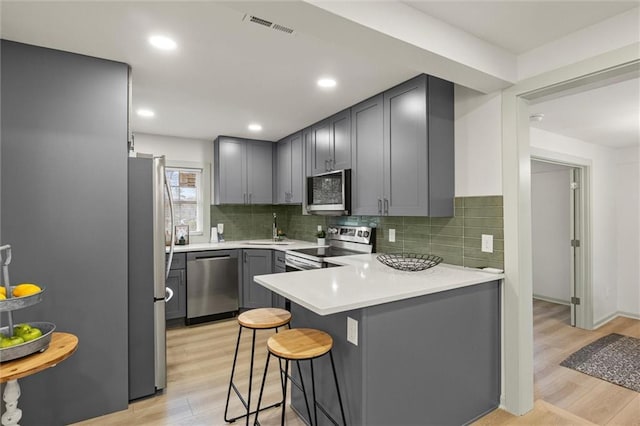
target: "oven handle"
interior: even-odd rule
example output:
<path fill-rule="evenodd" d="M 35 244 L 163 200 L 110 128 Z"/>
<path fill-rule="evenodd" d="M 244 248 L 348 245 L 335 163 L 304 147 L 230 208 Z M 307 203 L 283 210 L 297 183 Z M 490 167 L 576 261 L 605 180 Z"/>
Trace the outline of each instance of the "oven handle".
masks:
<path fill-rule="evenodd" d="M 297 260 L 298 259 L 293 259 L 290 257 L 285 257 L 285 266 L 288 266 L 297 270 L 303 271 L 306 270 L 319 269 L 319 267 L 315 267 L 312 265 L 306 262 Z"/>

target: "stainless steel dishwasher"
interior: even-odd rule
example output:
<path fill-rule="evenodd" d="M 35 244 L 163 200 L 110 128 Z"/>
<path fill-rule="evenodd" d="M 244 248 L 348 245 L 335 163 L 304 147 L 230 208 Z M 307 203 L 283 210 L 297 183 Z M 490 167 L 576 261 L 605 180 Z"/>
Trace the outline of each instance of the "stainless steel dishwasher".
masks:
<path fill-rule="evenodd" d="M 238 309 L 239 266 L 237 250 L 222 250 L 218 251 L 187 252 L 187 325 L 199 322 L 233 316 Z"/>

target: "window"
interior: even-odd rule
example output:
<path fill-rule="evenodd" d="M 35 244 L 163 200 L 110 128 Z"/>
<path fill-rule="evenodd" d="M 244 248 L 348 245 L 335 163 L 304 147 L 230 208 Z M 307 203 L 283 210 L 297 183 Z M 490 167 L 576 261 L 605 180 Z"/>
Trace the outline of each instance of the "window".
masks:
<path fill-rule="evenodd" d="M 204 227 L 203 220 L 204 205 L 203 188 L 203 171 L 201 168 L 171 167 L 166 167 L 166 174 L 171 190 L 174 207 L 174 225 L 189 225 L 189 235 L 202 235 Z M 165 196 L 166 213 L 165 220 L 165 228 L 170 231 L 171 221 L 167 197 Z"/>

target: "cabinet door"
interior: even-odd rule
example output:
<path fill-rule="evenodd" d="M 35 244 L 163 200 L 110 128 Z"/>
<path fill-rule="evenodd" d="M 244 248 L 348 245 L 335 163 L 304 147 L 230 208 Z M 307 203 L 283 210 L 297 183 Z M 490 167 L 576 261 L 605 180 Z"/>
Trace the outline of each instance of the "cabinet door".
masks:
<path fill-rule="evenodd" d="M 323 173 L 329 170 L 329 162 L 332 157 L 331 132 L 331 119 L 326 119 L 312 126 L 312 175 Z"/>
<path fill-rule="evenodd" d="M 273 153 L 273 147 L 271 142 L 261 141 L 247 141 L 247 173 L 248 187 L 247 185 L 248 199 L 250 204 L 273 204 L 273 189 L 272 185 L 273 167 L 272 157 Z"/>
<path fill-rule="evenodd" d="M 384 162 L 383 155 L 383 96 L 381 94 L 351 107 L 351 118 L 352 134 L 351 138 L 352 158 L 352 215 L 382 215 L 383 197 L 383 166 Z"/>
<path fill-rule="evenodd" d="M 302 202 L 303 198 L 304 175 L 303 172 L 304 167 L 303 144 L 303 137 L 301 132 L 291 137 L 290 145 L 291 155 L 291 186 L 289 203 L 293 203 L 298 204 Z"/>
<path fill-rule="evenodd" d="M 329 160 L 329 170 L 335 170 L 348 169 L 352 167 L 351 156 L 351 123 L 350 108 L 331 117 L 331 141 L 330 148 L 331 156 Z"/>
<path fill-rule="evenodd" d="M 428 216 L 428 184 L 427 167 L 428 161 L 427 132 L 426 75 L 422 75 L 395 87 L 384 93 L 384 152 L 385 196 L 383 202 L 386 214 L 394 216 Z"/>
<path fill-rule="evenodd" d="M 284 204 L 290 202 L 291 192 L 291 175 L 292 167 L 291 138 L 289 137 L 278 142 L 276 152 L 277 159 L 276 160 L 276 198 L 274 201 L 278 204 Z"/>
<path fill-rule="evenodd" d="M 169 275 L 166 281 L 166 287 L 170 288 L 173 292 L 173 297 L 165 304 L 165 316 L 166 320 L 186 317 L 186 294 L 185 269 L 180 269 L 178 270 L 170 270 Z"/>
<path fill-rule="evenodd" d="M 214 151 L 216 169 L 215 172 L 216 179 L 214 183 L 216 190 L 214 196 L 215 204 L 243 204 L 247 202 L 247 181 L 246 144 L 244 140 L 225 137 L 219 137 L 214 146 Z"/>
<path fill-rule="evenodd" d="M 270 274 L 272 271 L 272 250 L 250 249 L 243 250 L 243 308 L 249 308 L 270 307 L 272 304 L 272 292 L 261 285 L 254 282 L 253 277 L 257 275 Z"/>

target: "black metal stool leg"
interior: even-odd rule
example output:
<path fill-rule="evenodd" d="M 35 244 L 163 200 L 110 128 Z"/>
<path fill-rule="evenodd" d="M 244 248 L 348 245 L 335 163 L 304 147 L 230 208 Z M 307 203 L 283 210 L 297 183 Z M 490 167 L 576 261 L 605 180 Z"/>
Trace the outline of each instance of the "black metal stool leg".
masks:
<path fill-rule="evenodd" d="M 309 420 L 310 423 L 311 421 L 311 414 L 310 407 L 308 401 L 308 396 L 307 396 L 301 369 L 300 364 L 298 360 L 296 360 L 296 363 L 300 380 L 301 386 L 303 393 L 304 398 L 308 416 Z"/>
<path fill-rule="evenodd" d="M 343 421 L 343 425 L 346 426 L 346 419 L 343 405 L 340 392 L 339 387 L 334 361 L 332 353 L 332 351 L 329 351 L 332 369 L 336 387 L 336 391 L 338 399 L 341 412 L 342 419 Z"/>
<path fill-rule="evenodd" d="M 225 421 L 228 422 L 235 421 L 228 418 L 228 411 L 233 381 L 236 366 L 237 358 L 241 337 L 242 328 L 240 325 L 237 340 L 232 367 L 231 375 L 229 383 L 225 408 L 224 417 Z"/>
<path fill-rule="evenodd" d="M 261 402 L 263 394 L 264 387 L 266 380 L 271 353 L 269 352 L 268 352 L 261 386 L 259 394 L 259 397 L 256 410 L 255 412 L 254 425 L 259 425 L 258 418 L 258 414 L 259 416 Z"/>
<path fill-rule="evenodd" d="M 256 331 L 254 328 L 252 331 L 252 345 L 250 361 L 249 381 L 248 388 L 247 405 L 246 426 L 249 426 L 249 421 L 251 405 L 251 395 L 252 387 L 253 369 L 254 363 L 255 347 L 255 343 Z"/>
<path fill-rule="evenodd" d="M 312 426 L 315 424 L 316 426 L 318 425 L 317 412 L 317 403 L 315 389 L 315 381 L 313 363 L 313 359 L 310 359 L 310 365 L 312 384 L 312 391 L 314 410 L 314 423 L 312 423 Z"/>
<path fill-rule="evenodd" d="M 285 426 L 285 420 L 286 402 L 283 402 L 282 407 L 281 422 L 281 426 Z M 287 380 L 285 379 L 283 383 L 283 401 L 286 401 L 287 387 Z M 289 363 L 289 359 L 285 360 L 285 374 L 288 374 Z"/>

